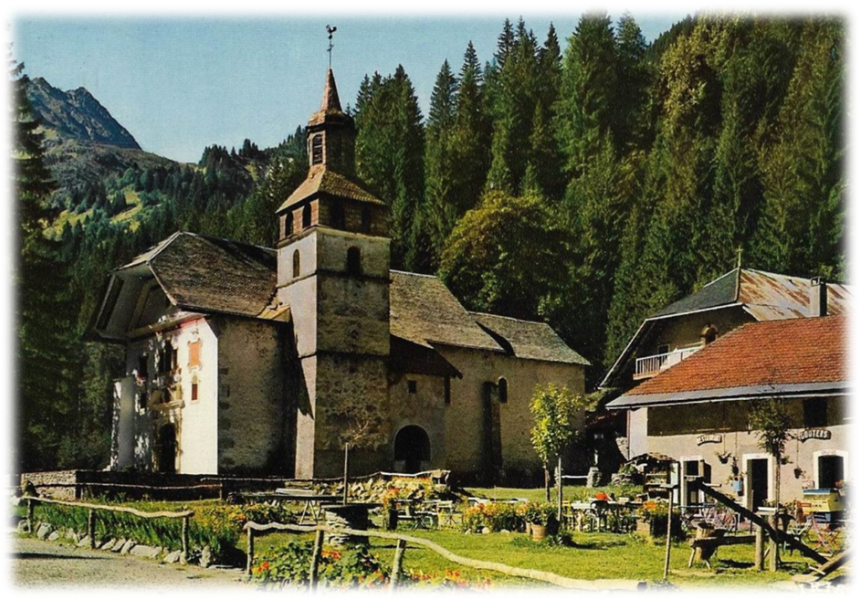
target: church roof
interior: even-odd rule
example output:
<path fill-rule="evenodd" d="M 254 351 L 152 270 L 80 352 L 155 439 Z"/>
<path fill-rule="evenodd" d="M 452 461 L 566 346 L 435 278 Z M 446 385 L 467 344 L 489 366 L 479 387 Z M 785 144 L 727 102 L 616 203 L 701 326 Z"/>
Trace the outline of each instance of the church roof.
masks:
<path fill-rule="evenodd" d="M 391 270 L 390 292 L 391 334 L 420 345 L 427 347 L 437 344 L 481 349 L 502 352 L 503 350 L 493 338 L 481 328 L 445 285 L 437 277 Z"/>
<path fill-rule="evenodd" d="M 327 75 L 320 110 L 312 114 L 308 124 L 310 126 L 321 124 L 327 121 L 336 120 L 340 120 L 348 117 L 341 107 L 338 93 L 332 69 L 328 68 Z"/>
<path fill-rule="evenodd" d="M 276 252 L 272 249 L 186 232 L 178 232 L 118 270 L 120 272 L 142 264 L 146 264 L 172 303 L 182 309 L 254 317 L 268 314 L 276 284 Z"/>
<path fill-rule="evenodd" d="M 291 207 L 312 196 L 323 193 L 338 197 L 385 206 L 384 202 L 374 196 L 346 177 L 334 171 L 327 169 L 322 166 L 317 166 L 310 169 L 308 176 L 278 209 L 279 213 Z"/>
<path fill-rule="evenodd" d="M 589 361 L 570 348 L 547 323 L 528 321 L 484 313 L 472 312 L 471 314 L 478 324 L 499 342 L 507 350 L 516 357 L 529 359 L 589 366 Z"/>

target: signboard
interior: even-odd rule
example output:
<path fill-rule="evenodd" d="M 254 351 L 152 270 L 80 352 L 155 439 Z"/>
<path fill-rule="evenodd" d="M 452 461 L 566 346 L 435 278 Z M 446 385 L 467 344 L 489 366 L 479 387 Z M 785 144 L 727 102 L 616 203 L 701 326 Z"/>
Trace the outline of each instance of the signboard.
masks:
<path fill-rule="evenodd" d="M 799 439 L 803 442 L 809 439 L 826 440 L 831 439 L 831 431 L 826 429 L 806 429 L 799 435 Z"/>
<path fill-rule="evenodd" d="M 700 446 L 707 443 L 721 443 L 723 438 L 721 434 L 705 434 L 699 436 L 696 444 Z"/>

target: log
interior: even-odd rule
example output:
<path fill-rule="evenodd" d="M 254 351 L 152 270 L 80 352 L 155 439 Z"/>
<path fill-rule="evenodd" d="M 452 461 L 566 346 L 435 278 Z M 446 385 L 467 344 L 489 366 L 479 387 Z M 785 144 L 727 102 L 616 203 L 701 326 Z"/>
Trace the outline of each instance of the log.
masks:
<path fill-rule="evenodd" d="M 493 562 L 473 559 L 459 556 L 432 542 L 423 538 L 380 531 L 371 531 L 334 528 L 322 525 L 307 526 L 273 523 L 263 525 L 253 522 L 247 522 L 244 527 L 259 532 L 274 530 L 308 533 L 320 530 L 330 533 L 374 537 L 392 540 L 402 540 L 410 544 L 426 547 L 453 563 L 481 570 L 488 570 L 502 573 L 511 576 L 542 581 L 566 588 L 597 591 L 610 590 L 629 591 L 646 589 L 647 582 L 640 580 L 612 579 L 603 579 L 589 580 L 573 579 L 546 572 L 510 566 Z"/>
<path fill-rule="evenodd" d="M 397 541 L 397 546 L 395 552 L 392 569 L 390 585 L 390 589 L 393 591 L 396 589 L 401 578 L 402 568 L 407 542 L 401 539 Z"/>
<path fill-rule="evenodd" d="M 773 538 L 796 550 L 806 557 L 811 559 L 820 564 L 826 563 L 828 559 L 793 537 L 773 528 L 765 519 L 739 504 L 732 499 L 703 483 L 700 479 L 696 478 L 688 482 L 688 486 L 692 486 L 692 489 L 697 489 L 714 499 L 729 507 L 762 528 Z"/>

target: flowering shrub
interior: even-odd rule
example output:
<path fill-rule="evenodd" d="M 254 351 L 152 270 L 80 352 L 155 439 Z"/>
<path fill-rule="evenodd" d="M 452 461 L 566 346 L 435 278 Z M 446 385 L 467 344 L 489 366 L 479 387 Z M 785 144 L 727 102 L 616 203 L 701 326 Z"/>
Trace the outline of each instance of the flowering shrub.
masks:
<path fill-rule="evenodd" d="M 404 585 L 418 588 L 453 589 L 484 589 L 490 587 L 491 581 L 488 577 L 478 581 L 473 581 L 465 577 L 457 570 L 447 569 L 443 575 L 436 573 L 426 573 L 421 570 L 417 571 L 409 570 Z"/>
<path fill-rule="evenodd" d="M 389 579 L 389 575 L 375 555 L 370 554 L 366 547 L 359 546 L 343 552 L 325 549 L 321 553 L 318 571 L 320 585 L 332 587 L 369 588 L 383 586 Z M 313 549 L 311 541 L 302 543 L 294 541 L 283 546 L 269 549 L 255 560 L 256 565 L 252 569 L 252 577 L 264 587 L 278 587 L 307 584 L 310 580 L 310 565 Z"/>
<path fill-rule="evenodd" d="M 488 527 L 491 531 L 499 531 L 503 530 L 514 531 L 524 530 L 525 520 L 523 515 L 514 504 L 502 503 L 487 503 L 464 509 L 463 514 L 463 526 L 464 530 L 475 532 L 481 531 L 484 527 Z"/>

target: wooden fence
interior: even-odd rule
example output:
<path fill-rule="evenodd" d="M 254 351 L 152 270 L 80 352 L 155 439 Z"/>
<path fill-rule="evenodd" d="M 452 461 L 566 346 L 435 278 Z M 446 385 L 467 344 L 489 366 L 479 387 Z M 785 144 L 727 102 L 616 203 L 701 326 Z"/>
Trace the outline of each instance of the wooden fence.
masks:
<path fill-rule="evenodd" d="M 428 548 L 453 563 L 480 570 L 494 571 L 510 576 L 540 581 L 566 588 L 594 591 L 629 591 L 646 590 L 646 581 L 615 579 L 584 580 L 568 578 L 552 573 L 529 569 L 525 569 L 492 562 L 467 558 L 456 555 L 435 543 L 422 538 L 381 531 L 359 530 L 322 525 L 304 526 L 278 523 L 260 524 L 250 521 L 244 527 L 247 533 L 247 573 L 250 577 L 254 559 L 254 536 L 259 533 L 274 531 L 285 531 L 297 533 L 315 533 L 315 537 L 310 568 L 310 589 L 316 589 L 318 582 L 318 570 L 324 533 L 343 534 L 364 537 L 373 537 L 397 541 L 390 581 L 392 589 L 397 587 L 402 577 L 402 566 L 407 544 Z"/>
<path fill-rule="evenodd" d="M 169 518 L 182 519 L 181 547 L 181 562 L 187 562 L 189 547 L 189 531 L 190 519 L 194 514 L 193 510 L 176 512 L 164 511 L 145 512 L 133 508 L 101 505 L 79 502 L 72 502 L 32 496 L 23 496 L 22 499 L 27 501 L 28 513 L 28 520 L 30 531 L 34 532 L 34 510 L 37 503 L 51 504 L 88 509 L 87 532 L 90 542 L 90 548 L 95 550 L 95 528 L 97 511 L 121 513 L 128 513 L 144 519 Z"/>

